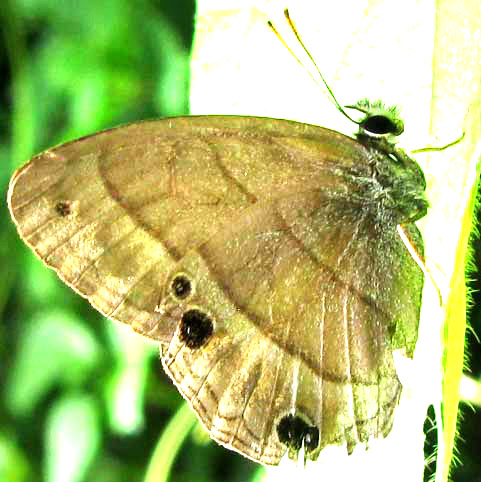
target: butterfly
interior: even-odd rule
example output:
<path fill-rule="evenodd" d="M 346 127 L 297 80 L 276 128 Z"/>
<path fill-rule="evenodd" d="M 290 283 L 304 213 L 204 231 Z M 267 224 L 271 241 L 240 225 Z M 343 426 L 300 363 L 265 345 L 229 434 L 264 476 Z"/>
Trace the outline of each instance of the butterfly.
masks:
<path fill-rule="evenodd" d="M 12 175 L 8 195 L 9 209 L 21 237 L 40 259 L 106 317 L 130 325 L 134 331 L 159 342 L 163 367 L 215 441 L 267 466 L 277 464 L 286 452 L 295 459 L 302 448 L 306 458 L 315 460 L 326 445 L 345 444 L 350 454 L 356 444 L 389 434 L 402 388 L 393 363 L 392 350 L 403 349 L 411 358 L 417 341 L 423 274 L 396 231 L 400 225 L 421 257 L 424 242 L 414 223 L 426 214 L 425 180 L 421 167 L 392 141 L 404 129 L 396 110 L 363 100 L 352 107 L 365 114 L 355 138 L 321 127 L 281 119 L 233 116 L 191 116 L 140 122 L 100 132 L 53 148 L 38 155 Z"/>

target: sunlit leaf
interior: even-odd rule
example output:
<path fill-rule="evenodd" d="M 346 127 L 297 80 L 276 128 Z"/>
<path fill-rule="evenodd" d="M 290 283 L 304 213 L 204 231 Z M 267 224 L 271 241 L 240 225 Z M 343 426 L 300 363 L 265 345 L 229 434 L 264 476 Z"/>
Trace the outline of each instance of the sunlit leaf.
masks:
<path fill-rule="evenodd" d="M 101 427 L 99 419 L 98 406 L 95 400 L 88 396 L 82 395 L 71 395 L 60 399 L 51 406 L 46 423 L 45 437 L 46 463 L 45 482 L 75 482 L 84 480 L 84 476 L 100 445 L 101 433 Z"/>
<path fill-rule="evenodd" d="M 10 370 L 6 386 L 6 402 L 11 412 L 15 414 L 25 416 L 31 413 L 37 404 L 55 384 L 78 385 L 90 375 L 100 356 L 100 347 L 92 333 L 72 314 L 59 309 L 44 312 L 33 316 L 31 320 L 25 320 L 25 325 L 20 341 L 14 364 Z"/>

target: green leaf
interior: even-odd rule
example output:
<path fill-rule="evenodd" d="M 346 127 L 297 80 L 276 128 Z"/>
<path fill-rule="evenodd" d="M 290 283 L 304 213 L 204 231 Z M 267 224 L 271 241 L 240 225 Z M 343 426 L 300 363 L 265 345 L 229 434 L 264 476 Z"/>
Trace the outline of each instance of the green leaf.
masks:
<path fill-rule="evenodd" d="M 101 430 L 96 401 L 89 396 L 81 395 L 71 395 L 59 399 L 51 408 L 48 415 L 45 433 L 46 462 L 45 467 L 45 481 L 50 482 L 73 482 L 85 480 L 85 475 L 100 446 Z"/>
<path fill-rule="evenodd" d="M 117 359 L 108 381 L 104 388 L 107 405 L 110 426 L 115 433 L 124 435 L 136 433 L 144 426 L 144 400 L 146 379 L 150 366 L 150 361 L 153 355 L 158 356 L 158 346 L 144 338 L 133 333 L 130 327 L 114 323 L 108 323 L 105 327 Z"/>
<path fill-rule="evenodd" d="M 16 446 L 13 440 L 12 434 L 0 433 L 0 480 L 6 481 L 25 482 L 32 480 L 31 468 L 29 466 L 27 459 L 18 446 Z"/>
<path fill-rule="evenodd" d="M 21 335 L 18 350 L 8 377 L 6 387 L 6 404 L 10 411 L 17 416 L 25 416 L 31 414 L 36 405 L 55 384 L 59 383 L 74 386 L 80 385 L 89 375 L 98 362 L 101 354 L 101 348 L 93 335 L 74 314 L 60 310 L 50 310 L 36 315 L 25 322 L 25 328 Z"/>

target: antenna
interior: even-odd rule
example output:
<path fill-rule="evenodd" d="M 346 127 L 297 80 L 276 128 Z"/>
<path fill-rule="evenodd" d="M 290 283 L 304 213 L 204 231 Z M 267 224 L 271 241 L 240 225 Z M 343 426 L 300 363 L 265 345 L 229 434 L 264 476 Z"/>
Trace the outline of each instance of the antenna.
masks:
<path fill-rule="evenodd" d="M 288 24 L 289 25 L 297 40 L 309 58 L 316 70 L 327 92 L 327 96 L 337 109 L 341 113 L 352 122 L 358 125 L 361 123 L 355 120 L 347 114 L 343 107 L 340 105 L 313 58 L 309 51 L 302 40 L 298 31 L 291 17 L 287 8 L 284 11 L 284 15 Z M 284 46 L 305 70 L 317 85 L 323 90 L 322 86 L 311 73 L 304 64 L 291 49 L 270 20 L 266 23 Z"/>

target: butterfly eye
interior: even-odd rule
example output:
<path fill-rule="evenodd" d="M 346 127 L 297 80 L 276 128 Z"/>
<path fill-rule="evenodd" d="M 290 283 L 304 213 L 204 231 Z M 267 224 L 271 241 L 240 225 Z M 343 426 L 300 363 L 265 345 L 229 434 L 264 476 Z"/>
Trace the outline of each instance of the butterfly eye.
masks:
<path fill-rule="evenodd" d="M 389 134 L 396 136 L 400 135 L 403 132 L 404 128 L 403 124 L 397 119 L 393 119 L 387 115 L 379 114 L 377 115 L 369 115 L 364 119 L 360 122 L 360 127 L 367 132 L 372 134 L 378 136 Z"/>
<path fill-rule="evenodd" d="M 181 300 L 186 300 L 192 293 L 193 289 L 191 279 L 187 275 L 183 274 L 177 274 L 173 279 L 171 283 L 171 289 L 172 293 L 176 299 Z"/>
<path fill-rule="evenodd" d="M 289 414 L 281 419 L 277 426 L 277 431 L 280 442 L 292 449 L 299 452 L 303 444 L 307 452 L 311 452 L 317 448 L 319 443 L 319 431 L 316 427 L 308 425 L 301 417 L 291 414 Z"/>
<path fill-rule="evenodd" d="M 181 321 L 181 333 L 180 337 L 189 349 L 197 349 L 203 346 L 207 343 L 213 332 L 213 321 L 206 313 L 196 309 L 190 309 L 183 314 Z"/>
<path fill-rule="evenodd" d="M 371 138 L 389 136 L 400 136 L 404 131 L 404 124 L 399 115 L 399 112 L 396 106 L 386 107 L 383 102 L 379 100 L 371 102 L 367 99 L 363 99 L 353 105 L 346 105 L 344 108 L 356 110 L 364 114 L 364 116 L 360 121 L 356 122 L 359 126 L 359 133 L 355 136 L 363 135 Z"/>

